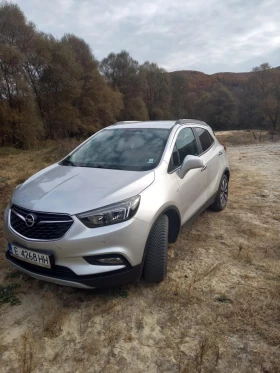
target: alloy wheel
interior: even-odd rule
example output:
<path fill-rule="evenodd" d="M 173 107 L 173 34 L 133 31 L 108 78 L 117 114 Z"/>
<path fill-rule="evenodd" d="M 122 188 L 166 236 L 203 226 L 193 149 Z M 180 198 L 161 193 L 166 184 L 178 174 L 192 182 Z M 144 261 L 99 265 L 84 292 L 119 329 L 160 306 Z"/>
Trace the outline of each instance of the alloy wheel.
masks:
<path fill-rule="evenodd" d="M 221 205 L 224 207 L 226 205 L 228 198 L 228 183 L 226 177 L 224 177 L 222 181 L 220 192 L 220 197 Z"/>

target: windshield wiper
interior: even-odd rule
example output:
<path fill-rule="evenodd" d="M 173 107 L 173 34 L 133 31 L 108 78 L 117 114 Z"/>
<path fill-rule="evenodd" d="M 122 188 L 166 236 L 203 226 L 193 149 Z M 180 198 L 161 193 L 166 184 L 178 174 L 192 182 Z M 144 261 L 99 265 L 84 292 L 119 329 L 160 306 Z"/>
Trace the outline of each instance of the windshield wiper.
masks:
<path fill-rule="evenodd" d="M 66 163 L 74 167 L 77 167 L 75 163 L 74 163 L 68 158 L 67 158 L 63 160 L 63 163 Z"/>
<path fill-rule="evenodd" d="M 123 167 L 119 166 L 109 166 L 108 168 L 112 169 L 121 170 L 125 170 Z"/>
<path fill-rule="evenodd" d="M 82 165 L 81 167 L 99 168 L 102 169 L 111 169 L 122 170 L 124 169 L 120 166 L 113 165 L 109 165 L 105 164 L 106 165 L 96 164 L 91 164 L 87 165 Z"/>
<path fill-rule="evenodd" d="M 105 165 L 92 165 L 94 166 L 89 166 L 95 168 L 100 168 L 105 169 L 108 167 Z"/>

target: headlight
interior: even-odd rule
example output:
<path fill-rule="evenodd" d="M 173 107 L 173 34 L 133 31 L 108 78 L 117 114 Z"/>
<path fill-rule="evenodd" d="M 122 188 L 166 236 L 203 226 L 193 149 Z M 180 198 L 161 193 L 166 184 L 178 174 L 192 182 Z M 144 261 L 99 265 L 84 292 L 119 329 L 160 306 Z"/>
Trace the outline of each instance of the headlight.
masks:
<path fill-rule="evenodd" d="M 89 228 L 93 228 L 105 226 L 119 223 L 128 220 L 133 217 L 136 213 L 139 206 L 140 200 L 140 196 L 136 196 L 131 198 L 130 198 L 117 203 L 83 213 L 76 215 L 84 225 L 85 225 Z"/>

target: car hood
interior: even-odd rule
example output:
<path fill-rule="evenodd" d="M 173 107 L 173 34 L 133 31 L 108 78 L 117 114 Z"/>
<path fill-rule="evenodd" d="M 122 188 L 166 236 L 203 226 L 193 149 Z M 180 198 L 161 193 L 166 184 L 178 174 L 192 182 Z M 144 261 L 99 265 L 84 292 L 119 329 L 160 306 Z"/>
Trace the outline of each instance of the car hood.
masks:
<path fill-rule="evenodd" d="M 14 191 L 12 198 L 12 203 L 24 208 L 37 211 L 62 213 L 75 214 L 111 204 L 128 198 L 137 195 L 151 184 L 154 180 L 154 171 L 147 171 L 143 172 L 93 168 L 63 166 L 55 164 L 35 174 Z"/>

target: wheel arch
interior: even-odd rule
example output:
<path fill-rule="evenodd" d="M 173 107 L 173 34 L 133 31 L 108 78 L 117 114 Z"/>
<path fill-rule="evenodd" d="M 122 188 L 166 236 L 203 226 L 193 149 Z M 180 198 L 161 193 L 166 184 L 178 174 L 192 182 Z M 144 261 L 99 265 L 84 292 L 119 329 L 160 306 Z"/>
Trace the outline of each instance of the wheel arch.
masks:
<path fill-rule="evenodd" d="M 154 220 L 153 225 L 151 226 L 153 226 L 159 217 L 164 214 L 167 215 L 169 221 L 168 236 L 168 242 L 171 243 L 175 243 L 179 235 L 181 228 L 181 218 L 180 213 L 177 207 L 173 205 L 169 205 L 159 212 Z"/>
<path fill-rule="evenodd" d="M 181 229 L 181 216 L 178 208 L 174 205 L 168 205 L 170 206 L 166 206 L 158 211 L 153 220 L 146 242 L 143 254 L 141 266 L 142 270 L 143 270 L 144 265 L 147 252 L 147 247 L 153 227 L 156 222 L 160 216 L 164 214 L 167 215 L 168 219 L 168 243 L 175 243 L 180 233 Z"/>
<path fill-rule="evenodd" d="M 171 243 L 175 243 L 180 233 L 181 227 L 181 220 L 179 211 L 176 210 L 178 209 L 170 208 L 164 211 L 165 212 L 163 213 L 167 215 L 169 221 L 168 238 L 168 242 Z"/>
<path fill-rule="evenodd" d="M 168 218 L 168 243 L 175 243 L 177 239 L 179 236 L 181 229 L 181 218 L 180 213 L 177 207 L 173 205 L 169 205 L 171 206 L 166 207 L 162 210 L 160 210 L 154 219 L 154 220 L 151 226 L 150 231 L 147 238 L 144 250 L 143 255 L 141 266 L 141 271 L 143 270 L 146 256 L 147 252 L 147 247 L 152 230 L 153 227 L 156 222 L 159 218 L 161 216 L 165 214 Z"/>
<path fill-rule="evenodd" d="M 223 173 L 224 174 L 227 176 L 228 182 L 230 179 L 230 173 L 229 168 L 226 168 Z"/>

